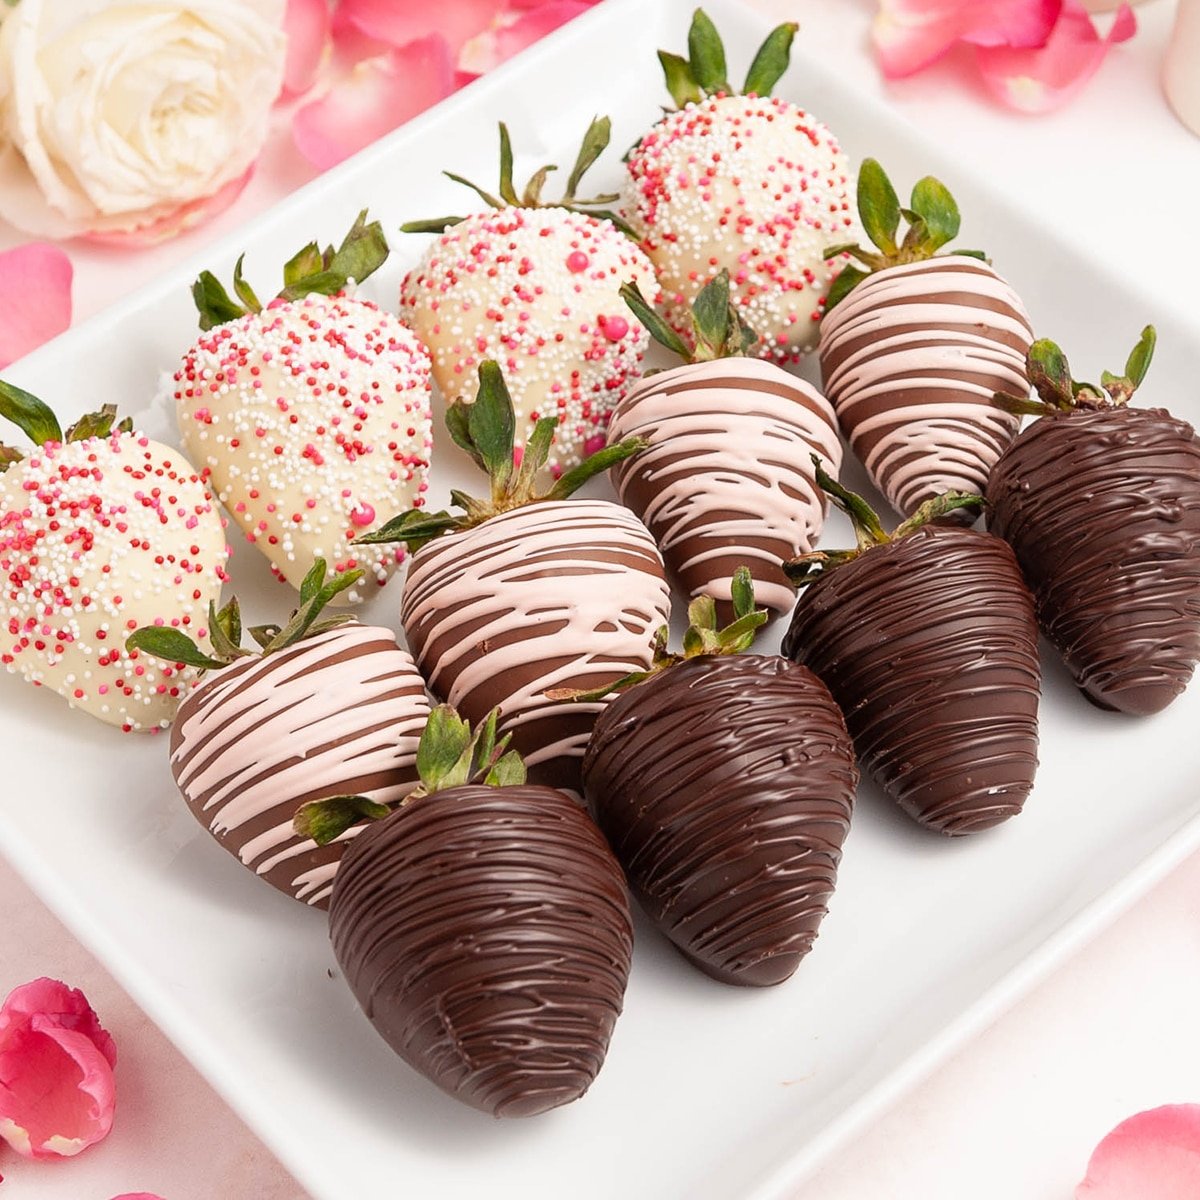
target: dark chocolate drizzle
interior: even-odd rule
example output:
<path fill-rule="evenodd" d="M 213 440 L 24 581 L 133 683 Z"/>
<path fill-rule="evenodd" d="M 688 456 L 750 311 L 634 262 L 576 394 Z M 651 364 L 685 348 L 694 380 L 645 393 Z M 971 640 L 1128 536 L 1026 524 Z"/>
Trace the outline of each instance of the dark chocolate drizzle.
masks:
<path fill-rule="evenodd" d="M 948 834 L 963 834 L 993 826 L 1020 812 L 1035 776 L 1040 673 L 1033 602 L 1009 545 L 990 535 L 954 526 L 927 526 L 906 537 L 874 548 L 823 575 L 802 591 L 783 648 L 786 655 L 805 663 L 825 682 L 844 713 L 862 763 L 890 796 L 921 824 Z"/>
<path fill-rule="evenodd" d="M 354 995 L 381 1036 L 407 1062 L 458 1100 L 498 1116 L 528 1116 L 577 1099 L 586 1091 L 602 1065 L 627 982 L 633 944 L 629 903 L 619 866 L 590 817 L 564 793 L 530 785 L 500 789 L 468 785 L 421 798 L 365 831 L 350 845 L 334 883 L 330 927 L 334 951 Z"/>
<path fill-rule="evenodd" d="M 1138 714 L 1161 711 L 1185 689 L 1200 658 L 1200 442 L 1191 426 L 1160 409 L 1081 411 L 1039 419 L 1025 430 L 997 464 L 987 488 L 989 527 L 1012 545 L 1037 601 L 1039 621 L 1084 694 L 1100 707 Z"/>
<path fill-rule="evenodd" d="M 647 914 L 691 961 L 724 983 L 764 986 L 788 979 L 811 948 L 834 887 L 858 777 L 852 746 L 842 716 L 825 686 L 810 671 L 774 655 L 689 659 L 618 696 L 599 718 L 583 765 L 587 798 Z"/>

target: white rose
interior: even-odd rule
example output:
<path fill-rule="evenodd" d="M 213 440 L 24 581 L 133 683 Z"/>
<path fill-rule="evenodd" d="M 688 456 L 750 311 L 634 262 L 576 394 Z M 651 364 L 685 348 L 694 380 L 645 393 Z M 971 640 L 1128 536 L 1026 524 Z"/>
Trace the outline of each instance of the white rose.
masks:
<path fill-rule="evenodd" d="M 34 236 L 116 235 L 153 226 L 181 228 L 201 215 L 206 200 L 236 187 L 259 155 L 282 82 L 286 44 L 282 29 L 282 0 L 20 0 L 0 24 L 0 216 Z"/>

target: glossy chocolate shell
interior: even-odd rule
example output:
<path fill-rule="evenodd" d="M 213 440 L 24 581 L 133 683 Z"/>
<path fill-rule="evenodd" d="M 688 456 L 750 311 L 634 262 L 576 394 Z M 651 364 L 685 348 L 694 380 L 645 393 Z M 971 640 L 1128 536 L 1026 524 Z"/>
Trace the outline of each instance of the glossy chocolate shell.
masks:
<path fill-rule="evenodd" d="M 418 799 L 356 837 L 339 871 L 332 898 L 330 929 L 336 958 L 363 1010 L 382 1037 L 404 1060 L 458 1100 L 497 1116 L 527 1116 L 573 1101 L 588 1089 L 604 1060 L 627 982 L 633 943 L 628 897 L 619 866 L 595 825 L 579 805 L 558 790 L 529 785 L 506 788 L 463 786 Z"/>
<path fill-rule="evenodd" d="M 698 658 L 668 669 L 617 697 L 599 718 L 583 767 L 588 801 L 648 915 L 686 956 L 714 978 L 733 984 L 770 985 L 788 979 L 811 947 L 833 891 L 858 777 L 846 724 L 825 686 L 808 670 L 775 655 Z"/>
<path fill-rule="evenodd" d="M 810 667 L 825 682 L 844 713 L 863 766 L 901 807 L 923 825 L 947 834 L 963 834 L 991 827 L 1019 813 L 1032 786 L 1037 764 L 1040 672 L 1033 602 L 1009 545 L 994 536 L 954 526 L 927 526 L 904 538 L 872 549 L 827 572 L 802 591 L 784 645 L 784 653 Z"/>

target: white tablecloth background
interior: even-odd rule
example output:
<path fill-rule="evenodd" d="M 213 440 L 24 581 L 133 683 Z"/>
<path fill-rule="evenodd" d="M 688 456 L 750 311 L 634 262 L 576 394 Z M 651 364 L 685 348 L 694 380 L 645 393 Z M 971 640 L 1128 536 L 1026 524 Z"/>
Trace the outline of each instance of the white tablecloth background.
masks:
<path fill-rule="evenodd" d="M 1139 1109 L 1200 1098 L 1200 859 L 1187 862 L 1119 921 L 895 1108 L 803 1191 L 805 1200 L 1069 1200 L 1094 1145 L 1113 1124 Z M 1173 119 L 1159 91 L 1158 68 L 1174 16 L 1172 0 L 1152 0 L 1139 8 L 1141 33 L 1113 55 L 1089 90 L 1068 109 L 1046 118 L 1023 118 L 994 107 L 965 69 L 956 88 L 938 71 L 890 87 L 882 82 L 864 45 L 873 0 L 749 0 L 775 19 L 799 19 L 808 48 L 842 58 L 847 82 L 882 97 L 981 171 L 1004 165 L 995 185 L 1046 216 L 1059 236 L 1113 257 L 1147 296 L 1146 312 L 1130 313 L 1131 329 L 1166 307 L 1182 313 L 1198 327 L 1200 144 Z M 104 1200 L 123 1191 L 154 1190 L 169 1200 L 304 1200 L 304 1193 L 86 952 L 0 861 L 0 992 L 39 974 L 55 975 L 86 988 L 121 1048 L 118 1128 L 106 1143 L 70 1163 L 31 1165 L 0 1149 L 0 1200 Z M 77 318 L 84 318 L 264 208 L 310 176 L 285 138 L 268 153 L 255 180 L 233 209 L 199 231 L 155 250 L 134 254 L 75 247 Z M 0 227 L 0 249 L 24 239 Z"/>

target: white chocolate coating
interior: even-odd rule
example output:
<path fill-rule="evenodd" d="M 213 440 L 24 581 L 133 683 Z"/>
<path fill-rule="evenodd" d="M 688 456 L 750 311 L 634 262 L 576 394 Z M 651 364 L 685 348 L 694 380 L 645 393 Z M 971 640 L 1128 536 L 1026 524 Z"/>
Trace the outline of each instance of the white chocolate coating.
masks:
<path fill-rule="evenodd" d="M 8 670 L 60 693 L 71 706 L 128 731 L 156 730 L 169 724 L 181 697 L 195 684 L 198 674 L 125 649 L 124 640 L 134 629 L 153 624 L 172 625 L 205 645 L 208 605 L 220 595 L 228 553 L 220 511 L 198 474 L 179 452 L 134 432 L 38 449 L 0 475 L 0 659 Z"/>
<path fill-rule="evenodd" d="M 860 283 L 822 322 L 821 358 L 825 389 L 854 450 L 892 506 L 908 515 L 924 501 L 948 490 L 982 493 L 992 466 L 1016 434 L 1020 419 L 992 405 L 993 394 L 1001 390 L 1024 396 L 1028 391 L 1024 359 L 1033 337 L 1029 318 L 1017 293 L 986 263 L 969 257 L 949 256 L 885 269 Z"/>
<path fill-rule="evenodd" d="M 352 545 L 350 540 L 420 502 L 424 492 L 432 438 L 428 358 L 423 349 L 399 320 L 362 299 L 311 295 L 222 325 L 200 336 L 175 376 L 175 397 L 181 437 L 194 459 L 209 471 L 215 492 L 250 541 L 267 557 L 276 575 L 296 588 L 318 557 L 339 573 L 360 566 L 367 570 L 364 582 L 341 594 L 334 603 L 359 603 L 367 578 L 383 584 L 404 556 L 402 547 Z"/>
<path fill-rule="evenodd" d="M 666 116 L 643 137 L 629 158 L 622 214 L 639 236 L 656 269 L 672 324 L 685 336 L 690 336 L 689 303 L 722 268 L 727 268 L 744 317 L 763 339 L 757 352 L 778 362 L 796 362 L 816 344 L 824 299 L 840 263 L 826 263 L 824 249 L 849 240 L 855 222 L 850 197 L 852 181 L 849 165 L 836 139 L 820 121 L 781 98 L 711 97 Z"/>
<path fill-rule="evenodd" d="M 324 849 L 296 835 L 291 824 L 298 809 L 308 801 L 344 794 L 363 794 L 383 804 L 397 803 L 417 785 L 416 749 L 430 710 L 423 683 L 408 653 L 399 648 L 390 630 L 351 623 L 264 657 L 246 658 L 208 676 L 183 707 L 172 735 L 171 764 L 178 784 L 195 815 L 219 841 L 255 873 L 309 905 L 326 905 L 344 845 L 364 827 L 354 826 Z"/>
<path fill-rule="evenodd" d="M 439 235 L 403 283 L 400 313 L 431 353 L 434 377 L 447 402 L 475 399 L 478 363 L 490 358 L 499 361 L 517 413 L 517 446 L 521 449 L 537 417 L 560 417 L 548 465 L 553 475 L 569 469 L 603 446 L 611 407 L 638 377 L 649 338 L 618 295 L 621 284 L 635 279 L 647 296 L 658 293 L 652 266 L 635 244 L 608 222 L 556 208 L 533 209 L 510 208 L 473 215 Z"/>
<path fill-rule="evenodd" d="M 575 499 L 538 503 L 510 511 L 472 528 L 436 539 L 414 554 L 405 583 L 401 621 L 415 657 L 432 690 L 474 723 L 496 705 L 501 706 L 501 729 L 511 731 L 530 768 L 566 758 L 576 767 L 603 701 L 556 703 L 544 695 L 551 688 L 590 690 L 650 665 L 654 633 L 669 620 L 670 603 L 661 558 L 648 531 L 628 509 L 604 500 Z"/>
<path fill-rule="evenodd" d="M 630 503 L 654 533 L 667 562 L 692 595 L 704 593 L 727 602 L 731 597 L 731 557 L 751 568 L 758 603 L 780 614 L 792 609 L 796 593 L 780 572 L 780 559 L 812 550 L 823 526 L 828 506 L 816 485 L 810 455 L 817 452 L 829 474 L 838 475 L 842 453 L 833 409 L 818 391 L 770 362 L 736 358 L 676 367 L 644 378 L 618 406 L 609 432 L 613 441 L 637 434 L 650 442 L 648 449 L 614 468 L 613 478 L 623 502 Z"/>

